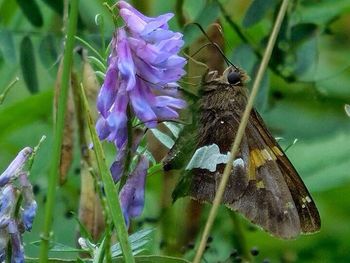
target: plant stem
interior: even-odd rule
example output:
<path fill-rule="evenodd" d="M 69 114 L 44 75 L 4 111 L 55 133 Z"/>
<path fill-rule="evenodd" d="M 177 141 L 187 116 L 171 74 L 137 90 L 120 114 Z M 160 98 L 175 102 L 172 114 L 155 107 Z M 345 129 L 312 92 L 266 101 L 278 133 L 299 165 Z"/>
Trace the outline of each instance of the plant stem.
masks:
<path fill-rule="evenodd" d="M 133 145 L 133 134 L 132 127 L 133 129 L 132 121 L 131 110 L 129 105 L 128 104 L 127 110 L 127 114 L 128 118 L 127 123 L 127 132 L 128 136 L 127 139 L 126 158 L 125 158 L 123 170 L 122 175 L 120 180 L 119 189 L 119 193 L 125 184 L 127 180 L 129 171 L 130 165 L 132 158 L 131 154 L 133 150 L 132 151 Z"/>
<path fill-rule="evenodd" d="M 56 189 L 58 181 L 60 160 L 61 156 L 61 149 L 63 137 L 64 120 L 66 111 L 68 91 L 70 84 L 70 74 L 73 57 L 74 37 L 76 32 L 78 12 L 78 0 L 70 0 L 70 7 L 69 24 L 68 26 L 66 44 L 64 52 L 62 77 L 61 86 L 58 102 L 58 107 L 54 130 L 54 134 L 53 150 L 52 152 L 53 156 L 49 176 L 49 181 L 47 193 L 47 198 L 45 206 L 45 214 L 43 230 L 41 236 L 40 258 L 39 262 L 47 262 L 48 260 L 49 241 L 52 224 L 52 218 L 54 209 L 56 193 Z"/>
<path fill-rule="evenodd" d="M 19 78 L 17 76 L 4 90 L 2 93 L 1 95 L 0 93 L 0 105 L 2 104 L 11 88 L 13 87 L 16 82 L 18 82 Z"/>
<path fill-rule="evenodd" d="M 210 232 L 212 226 L 216 217 L 218 210 L 220 204 L 226 187 L 227 182 L 231 173 L 233 161 L 237 153 L 247 125 L 251 110 L 252 110 L 254 101 L 259 89 L 260 84 L 272 53 L 273 48 L 275 44 L 278 33 L 288 6 L 289 0 L 283 0 L 282 4 L 279 11 L 275 24 L 268 42 L 267 47 L 265 52 L 261 63 L 250 95 L 238 129 L 237 134 L 231 148 L 230 157 L 225 167 L 225 169 L 212 205 L 199 246 L 194 259 L 193 263 L 200 263 Z"/>
<path fill-rule="evenodd" d="M 179 25 L 181 29 L 183 29 L 187 21 L 186 17 L 183 11 L 184 0 L 177 0 L 175 6 L 175 11 L 178 24 Z"/>
<path fill-rule="evenodd" d="M 112 218 L 113 223 L 116 229 L 118 239 L 120 243 L 125 263 L 133 263 L 135 262 L 130 245 L 128 238 L 128 233 L 126 227 L 124 217 L 121 208 L 118 196 L 117 188 L 113 180 L 109 169 L 106 164 L 103 149 L 92 120 L 87 100 L 84 91 L 83 86 L 80 91 L 80 94 L 83 105 L 84 110 L 86 113 L 88 126 L 90 131 L 92 141 L 94 146 L 94 150 L 98 166 L 99 171 L 101 175 L 108 205 L 110 214 Z"/>

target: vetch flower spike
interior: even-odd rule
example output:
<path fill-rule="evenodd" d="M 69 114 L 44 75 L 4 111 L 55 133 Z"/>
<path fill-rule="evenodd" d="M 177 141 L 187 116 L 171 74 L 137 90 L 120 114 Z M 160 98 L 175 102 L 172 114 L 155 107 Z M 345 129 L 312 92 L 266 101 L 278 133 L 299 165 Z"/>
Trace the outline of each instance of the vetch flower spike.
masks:
<path fill-rule="evenodd" d="M 128 117 L 127 110 L 129 104 L 132 113 L 136 115 L 148 128 L 154 128 L 160 121 L 177 119 L 179 116 L 177 110 L 185 107 L 186 103 L 177 97 L 177 82 L 185 73 L 183 68 L 186 63 L 185 59 L 177 54 L 183 45 L 182 34 L 168 29 L 168 22 L 174 15 L 169 13 L 156 17 L 148 17 L 142 14 L 125 1 L 120 1 L 116 4 L 120 11 L 120 15 L 125 22 L 125 26 L 117 29 L 111 43 L 111 53 L 108 60 L 108 66 L 105 79 L 98 96 L 97 107 L 100 114 L 96 126 L 100 139 L 114 142 L 118 148 L 122 147 L 127 139 L 127 121 Z"/>

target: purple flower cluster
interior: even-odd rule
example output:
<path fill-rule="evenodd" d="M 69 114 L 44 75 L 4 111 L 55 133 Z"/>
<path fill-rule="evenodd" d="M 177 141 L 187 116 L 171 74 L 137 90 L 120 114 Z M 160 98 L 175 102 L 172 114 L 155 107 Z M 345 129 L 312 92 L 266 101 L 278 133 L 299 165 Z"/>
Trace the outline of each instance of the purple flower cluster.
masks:
<path fill-rule="evenodd" d="M 183 45 L 182 34 L 168 30 L 167 22 L 172 18 L 174 14 L 167 14 L 154 18 L 145 16 L 124 1 L 119 1 L 116 6 L 120 9 L 120 14 L 127 26 L 117 29 L 111 44 L 111 52 L 108 62 L 108 67 L 105 79 L 100 91 L 97 102 L 97 106 L 100 116 L 97 124 L 97 128 L 100 138 L 115 142 L 119 149 L 127 139 L 127 109 L 129 105 L 135 115 L 149 128 L 154 128 L 159 121 L 179 118 L 176 109 L 184 108 L 186 104 L 183 100 L 174 97 L 174 88 L 169 91 L 169 87 L 176 87 L 175 83 L 185 74 L 184 67 L 186 60 L 177 54 Z"/>
<path fill-rule="evenodd" d="M 19 229 L 23 229 L 26 231 L 30 231 L 32 227 L 33 222 L 36 212 L 37 206 L 32 189 L 32 186 L 28 180 L 28 172 L 24 171 L 24 167 L 28 159 L 32 153 L 32 148 L 27 147 L 20 151 L 19 153 L 4 172 L 0 176 L 0 262 L 4 262 L 6 258 L 7 247 L 10 241 L 12 248 L 11 262 L 24 262 L 24 251 L 22 243 L 22 233 Z M 19 213 L 20 218 L 16 218 L 15 212 L 18 199 L 20 193 L 23 195 L 23 202 Z M 14 184 L 14 180 L 18 180 L 19 188 Z"/>
<path fill-rule="evenodd" d="M 120 179 L 125 169 L 125 163 L 126 153 L 135 154 L 137 148 L 141 138 L 132 138 L 132 149 L 127 149 L 128 141 L 128 121 L 135 115 L 147 128 L 153 128 L 157 126 L 158 122 L 177 119 L 179 115 L 177 110 L 184 108 L 187 104 L 181 99 L 177 98 L 177 81 L 185 74 L 184 67 L 186 60 L 178 54 L 184 43 L 181 33 L 171 31 L 168 27 L 168 22 L 174 15 L 170 13 L 153 18 L 145 16 L 123 0 L 116 4 L 121 18 L 125 21 L 125 26 L 117 29 L 111 43 L 111 53 L 108 60 L 108 66 L 104 82 L 100 90 L 97 102 L 97 108 L 99 112 L 99 117 L 96 127 L 100 139 L 113 142 L 118 150 L 117 157 L 111 168 L 112 175 L 115 182 Z M 144 194 L 145 180 L 149 163 L 146 157 L 142 155 L 137 159 L 139 160 L 122 189 L 119 196 L 126 223 L 129 224 L 129 218 L 135 217 L 141 214 L 144 204 Z"/>

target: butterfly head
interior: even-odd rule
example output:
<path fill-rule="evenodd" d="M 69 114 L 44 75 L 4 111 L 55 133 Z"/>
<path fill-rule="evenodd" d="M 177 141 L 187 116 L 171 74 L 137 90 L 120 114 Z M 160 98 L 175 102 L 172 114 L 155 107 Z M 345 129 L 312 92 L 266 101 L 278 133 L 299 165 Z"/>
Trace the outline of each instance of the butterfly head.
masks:
<path fill-rule="evenodd" d="M 227 84 L 229 84 L 235 86 L 243 86 L 249 79 L 248 75 L 241 69 L 237 67 L 231 66 L 224 71 L 224 72 L 221 78 L 221 81 Z"/>
<path fill-rule="evenodd" d="M 234 66 L 230 66 L 225 70 L 221 76 L 219 75 L 217 71 L 211 71 L 205 75 L 204 79 L 204 83 L 207 84 L 215 84 L 213 83 L 220 84 L 224 84 L 234 86 L 243 86 L 249 81 L 249 77 L 248 76 L 243 70 L 239 68 Z"/>

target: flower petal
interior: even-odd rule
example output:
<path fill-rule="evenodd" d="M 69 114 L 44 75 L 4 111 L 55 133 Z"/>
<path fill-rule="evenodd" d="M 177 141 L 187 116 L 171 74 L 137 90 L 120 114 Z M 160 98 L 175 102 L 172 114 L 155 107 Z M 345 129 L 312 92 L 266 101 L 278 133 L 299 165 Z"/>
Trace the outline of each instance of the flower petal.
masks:
<path fill-rule="evenodd" d="M 10 237 L 11 245 L 12 249 L 11 262 L 17 263 L 21 263 L 25 262 L 24 257 L 24 250 L 20 234 L 18 230 L 17 222 L 14 220 L 13 220 L 9 223 L 8 230 Z"/>
<path fill-rule="evenodd" d="M 103 84 L 100 90 L 97 100 L 97 106 L 98 110 L 103 117 L 106 118 L 108 114 L 108 112 L 112 105 L 116 97 L 118 86 L 117 88 L 118 78 L 118 68 L 116 67 L 112 67 L 110 66 L 107 71 L 105 79 Z"/>
<path fill-rule="evenodd" d="M 129 225 L 129 218 L 137 217 L 141 214 L 144 206 L 145 186 L 145 181 L 149 164 L 148 158 L 142 155 L 134 171 L 130 175 L 126 183 L 120 192 L 119 197 L 121 204 L 122 209 L 127 226 Z"/>
<path fill-rule="evenodd" d="M 15 210 L 16 202 L 15 190 L 12 184 L 7 185 L 1 189 L 0 196 L 0 229 L 6 227 L 9 223 L 13 214 L 14 210 Z"/>
<path fill-rule="evenodd" d="M 28 172 L 22 172 L 19 176 L 19 182 L 21 186 L 21 190 L 23 197 L 23 201 L 22 220 L 26 231 L 30 231 L 35 217 L 37 208 L 37 204 L 35 200 L 34 199 L 33 188 L 31 184 L 28 179 Z"/>
<path fill-rule="evenodd" d="M 137 84 L 134 90 L 130 91 L 129 94 L 131 103 L 133 107 L 133 109 L 137 117 L 143 122 L 144 122 L 147 127 L 152 128 L 156 126 L 157 124 L 157 117 L 153 111 L 151 106 L 155 101 L 155 97 L 150 90 L 144 83 L 144 81 L 137 79 Z"/>
<path fill-rule="evenodd" d="M 22 170 L 26 162 L 32 153 L 33 151 L 30 147 L 26 147 L 18 153 L 18 154 L 8 167 L 0 176 L 0 187 L 4 186 L 6 184 L 12 179 L 16 177 L 18 172 Z"/>
<path fill-rule="evenodd" d="M 100 140 L 105 140 L 110 134 L 111 133 L 110 128 L 106 119 L 102 116 L 100 116 L 97 121 L 96 125 L 96 129 Z"/>
<path fill-rule="evenodd" d="M 118 42 L 117 46 L 118 60 L 118 68 L 120 72 L 121 76 L 121 77 L 126 83 L 126 90 L 132 90 L 135 85 L 135 75 L 136 75 L 134 62 L 132 57 L 130 48 L 129 43 L 127 39 L 126 33 L 124 29 L 119 29 L 118 32 Z"/>

